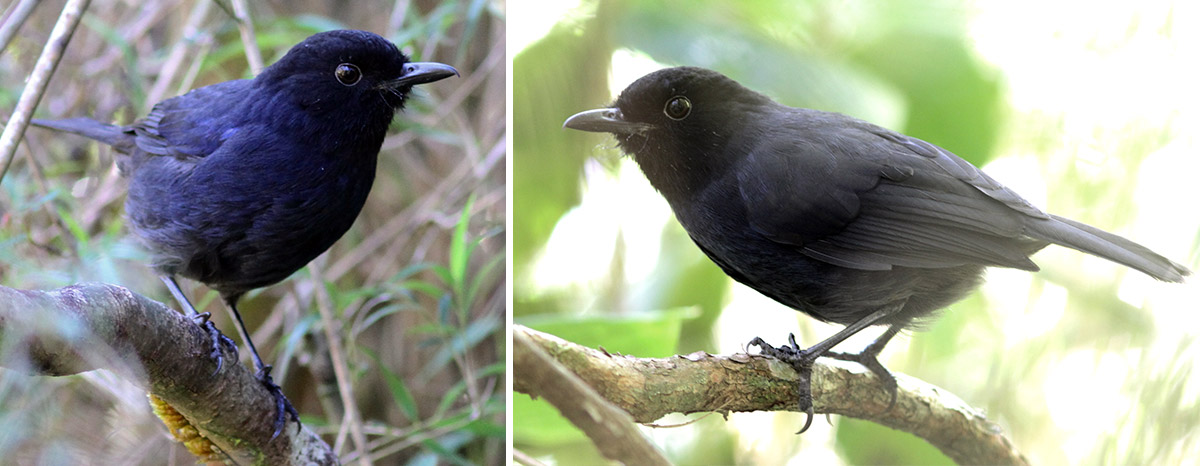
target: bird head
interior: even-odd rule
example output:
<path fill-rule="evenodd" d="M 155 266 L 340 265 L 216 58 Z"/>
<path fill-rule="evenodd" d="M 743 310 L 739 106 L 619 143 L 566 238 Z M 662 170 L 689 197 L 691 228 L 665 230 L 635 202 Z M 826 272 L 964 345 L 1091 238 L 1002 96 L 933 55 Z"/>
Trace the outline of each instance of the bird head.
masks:
<path fill-rule="evenodd" d="M 742 152 L 722 150 L 734 139 L 747 136 L 745 129 L 752 126 L 745 124 L 759 113 L 772 109 L 776 104 L 768 98 L 715 71 L 694 67 L 674 67 L 650 73 L 628 86 L 609 107 L 585 111 L 572 116 L 564 122 L 564 127 L 583 131 L 611 133 L 616 136 L 622 150 L 634 158 L 653 185 L 670 198 L 670 191 L 694 189 L 692 183 L 711 178 L 712 173 L 730 165 Z"/>
<path fill-rule="evenodd" d="M 261 85 L 277 88 L 293 99 L 304 110 L 313 113 L 323 113 L 351 107 L 357 112 L 366 112 L 376 119 L 385 117 L 389 123 L 393 113 L 402 108 L 413 86 L 433 82 L 459 74 L 454 67 L 440 63 L 430 62 L 412 62 L 393 43 L 374 33 L 355 30 L 334 30 L 313 35 L 291 48 L 286 55 L 261 73 L 255 80 Z"/>

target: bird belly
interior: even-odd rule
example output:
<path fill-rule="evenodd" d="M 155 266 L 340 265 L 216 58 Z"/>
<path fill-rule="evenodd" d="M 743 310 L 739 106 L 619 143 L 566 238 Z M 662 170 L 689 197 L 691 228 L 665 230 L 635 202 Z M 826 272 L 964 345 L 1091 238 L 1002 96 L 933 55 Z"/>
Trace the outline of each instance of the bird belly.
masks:
<path fill-rule="evenodd" d="M 364 204 L 374 176 L 373 163 L 368 170 L 314 169 L 302 175 L 267 171 L 254 176 L 243 172 L 238 176 L 209 173 L 202 177 L 155 179 L 151 174 L 165 172 L 140 170 L 131 182 L 126 208 L 133 232 L 150 250 L 154 257 L 153 265 L 160 273 L 179 275 L 202 282 L 225 295 L 236 295 L 283 280 L 327 249 L 351 227 Z"/>

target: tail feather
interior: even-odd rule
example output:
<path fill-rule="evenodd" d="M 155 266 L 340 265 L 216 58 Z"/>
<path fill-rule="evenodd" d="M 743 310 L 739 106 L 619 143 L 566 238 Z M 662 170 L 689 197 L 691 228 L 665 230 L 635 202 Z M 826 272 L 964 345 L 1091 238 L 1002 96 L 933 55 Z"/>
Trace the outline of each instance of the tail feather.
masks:
<path fill-rule="evenodd" d="M 127 149 L 132 148 L 132 135 L 128 133 L 124 127 L 104 123 L 84 117 L 59 120 L 32 119 L 31 124 L 37 126 L 80 135 L 112 146 L 119 151 L 128 153 Z"/>
<path fill-rule="evenodd" d="M 1162 256 L 1143 246 L 1122 237 L 1076 221 L 1057 216 L 1051 215 L 1049 219 L 1039 219 L 1029 223 L 1028 235 L 1097 256 L 1138 270 L 1159 280 L 1178 283 L 1183 281 L 1183 277 L 1192 274 L 1189 269 Z"/>

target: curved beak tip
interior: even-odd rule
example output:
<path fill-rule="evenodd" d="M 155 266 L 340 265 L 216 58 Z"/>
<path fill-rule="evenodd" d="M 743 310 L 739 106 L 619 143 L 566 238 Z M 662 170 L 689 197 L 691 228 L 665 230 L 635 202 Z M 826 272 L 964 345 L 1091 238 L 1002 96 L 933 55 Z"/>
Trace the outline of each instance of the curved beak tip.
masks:
<path fill-rule="evenodd" d="M 607 127 L 619 124 L 624 122 L 621 114 L 619 110 L 614 108 L 601 108 L 580 112 L 564 120 L 563 127 L 573 129 L 585 131 L 607 131 Z"/>
<path fill-rule="evenodd" d="M 564 121 L 563 127 L 582 131 L 597 132 L 607 132 L 617 134 L 634 134 L 643 132 L 650 129 L 650 125 L 642 123 L 636 123 L 625 120 L 621 110 L 617 108 L 601 108 L 581 112 L 573 115 Z"/>
<path fill-rule="evenodd" d="M 405 74 L 387 83 L 393 86 L 416 85 L 429 83 L 437 81 L 453 76 L 461 76 L 459 72 L 453 67 L 442 63 L 432 62 L 411 62 L 404 65 L 404 73 Z"/>

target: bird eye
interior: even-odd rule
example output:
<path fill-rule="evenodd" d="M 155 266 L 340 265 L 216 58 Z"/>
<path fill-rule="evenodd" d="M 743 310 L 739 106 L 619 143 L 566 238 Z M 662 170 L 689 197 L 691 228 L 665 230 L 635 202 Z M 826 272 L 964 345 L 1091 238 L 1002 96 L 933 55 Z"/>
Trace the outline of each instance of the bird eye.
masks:
<path fill-rule="evenodd" d="M 361 79 L 362 75 L 360 69 L 356 65 L 348 63 L 343 63 L 338 65 L 335 71 L 335 76 L 341 84 L 348 86 L 352 86 L 358 83 Z"/>
<path fill-rule="evenodd" d="M 674 120 L 682 120 L 688 116 L 692 107 L 690 100 L 688 98 L 681 96 L 675 96 L 668 101 L 663 109 L 665 115 Z"/>

